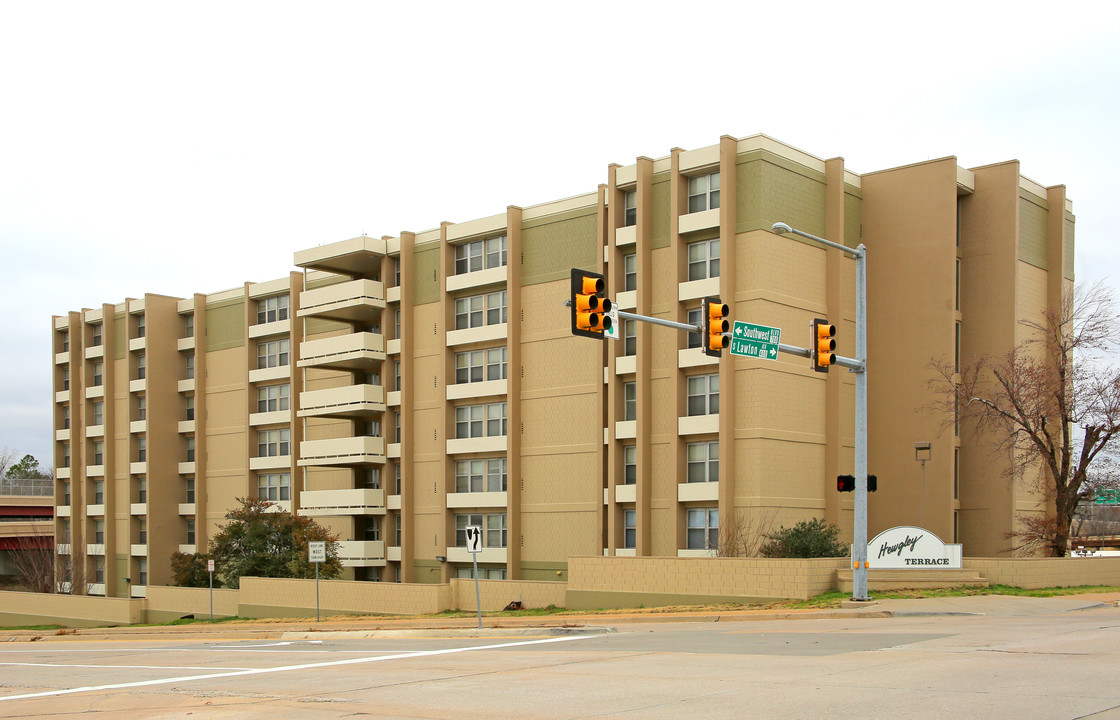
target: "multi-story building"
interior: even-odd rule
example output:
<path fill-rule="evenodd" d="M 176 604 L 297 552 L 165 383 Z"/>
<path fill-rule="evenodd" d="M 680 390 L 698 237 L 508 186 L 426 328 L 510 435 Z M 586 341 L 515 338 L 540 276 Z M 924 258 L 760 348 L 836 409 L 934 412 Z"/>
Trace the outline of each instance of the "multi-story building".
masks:
<path fill-rule="evenodd" d="M 342 561 L 354 579 L 430 582 L 471 575 L 464 527 L 483 527 L 479 573 L 488 578 L 563 579 L 571 555 L 710 555 L 727 538 L 819 516 L 851 532 L 852 497 L 836 492 L 835 477 L 852 471 L 853 376 L 837 367 L 820 374 L 805 359 L 783 354 L 774 360 L 705 356 L 697 335 L 636 321 L 623 322 L 619 341 L 577 338 L 569 332 L 569 269 L 602 271 L 621 310 L 696 324 L 702 297 L 717 296 L 731 305 L 731 319 L 781 327 L 783 344 L 807 345 L 813 317 L 838 325 L 838 353 L 854 357 L 855 269 L 839 252 L 769 230 L 777 220 L 843 244 L 868 247 L 869 309 L 870 468 L 880 480 L 870 503 L 870 534 L 896 524 L 922 524 L 973 555 L 1006 554 L 1017 517 L 1042 510 L 1041 499 L 1005 478 L 984 441 L 929 412 L 929 360 L 1005 349 L 1022 337 L 1017 319 L 1037 315 L 1072 279 L 1073 218 L 1062 187 L 1044 188 L 1021 176 L 1016 162 L 966 171 L 949 158 L 861 176 L 762 135 L 607 168 L 606 182 L 588 194 L 396 237 L 359 237 L 298 252 L 290 276 L 187 300 L 151 295 L 53 318 L 58 533 L 73 538 L 59 567 L 75 567 L 92 592 L 141 595 L 146 584 L 167 584 L 171 553 L 200 551 L 237 497 L 255 495 L 316 519 L 340 533 Z M 923 483 L 913 452 L 920 441 L 933 443 Z"/>

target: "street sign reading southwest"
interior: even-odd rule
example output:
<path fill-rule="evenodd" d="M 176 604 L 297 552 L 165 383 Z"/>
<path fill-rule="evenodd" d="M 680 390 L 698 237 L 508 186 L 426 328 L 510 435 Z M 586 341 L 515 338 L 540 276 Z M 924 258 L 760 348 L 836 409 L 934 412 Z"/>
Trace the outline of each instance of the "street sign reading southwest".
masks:
<path fill-rule="evenodd" d="M 739 321 L 735 321 L 733 327 L 730 348 L 730 354 L 765 359 L 776 360 L 780 341 L 781 329 Z"/>

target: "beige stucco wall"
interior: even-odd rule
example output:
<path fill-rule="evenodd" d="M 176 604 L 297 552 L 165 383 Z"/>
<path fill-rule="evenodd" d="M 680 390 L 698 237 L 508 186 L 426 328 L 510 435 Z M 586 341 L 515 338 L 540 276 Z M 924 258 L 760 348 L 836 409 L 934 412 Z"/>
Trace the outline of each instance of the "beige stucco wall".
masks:
<path fill-rule="evenodd" d="M 353 613 L 418 614 L 436 613 L 451 607 L 451 591 L 449 585 L 338 581 L 319 581 L 319 606 L 323 614 Z M 304 616 L 315 614 L 316 600 L 316 581 L 304 580 L 246 577 L 241 579 L 239 606 L 239 614 L 248 617 Z"/>
<path fill-rule="evenodd" d="M 477 585 L 483 611 L 499 611 L 514 601 L 520 601 L 524 608 L 542 608 L 550 606 L 564 607 L 566 583 L 562 582 L 524 581 L 508 581 L 480 580 Z M 478 610 L 474 580 L 452 579 L 450 583 L 453 608 L 463 610 Z"/>

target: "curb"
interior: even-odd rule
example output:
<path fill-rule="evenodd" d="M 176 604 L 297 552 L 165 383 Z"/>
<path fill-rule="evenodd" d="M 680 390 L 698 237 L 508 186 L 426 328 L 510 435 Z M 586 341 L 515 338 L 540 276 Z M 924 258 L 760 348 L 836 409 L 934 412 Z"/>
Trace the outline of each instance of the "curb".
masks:
<path fill-rule="evenodd" d="M 337 631 L 285 632 L 281 634 L 281 640 L 363 639 L 370 638 L 437 638 L 548 637 L 576 636 L 609 634 L 619 632 L 613 627 L 601 626 L 581 627 L 496 628 L 447 628 L 388 630 L 359 630 Z"/>

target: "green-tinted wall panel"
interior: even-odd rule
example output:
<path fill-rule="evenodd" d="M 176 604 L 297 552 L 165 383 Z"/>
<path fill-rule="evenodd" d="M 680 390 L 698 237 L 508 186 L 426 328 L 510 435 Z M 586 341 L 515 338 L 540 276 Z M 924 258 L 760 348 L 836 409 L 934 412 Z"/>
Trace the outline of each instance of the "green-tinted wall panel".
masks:
<path fill-rule="evenodd" d="M 1046 253 L 1047 243 L 1047 209 L 1025 198 L 1020 197 L 1019 204 L 1019 260 L 1023 261 L 1042 269 L 1047 269 Z"/>
<path fill-rule="evenodd" d="M 782 221 L 812 234 L 823 235 L 825 230 L 825 178 L 823 173 L 814 171 L 765 151 L 741 154 L 737 161 L 738 183 L 735 201 L 737 205 L 737 233 L 770 228 L 774 222 Z"/>
<path fill-rule="evenodd" d="M 522 223 L 522 285 L 530 285 L 569 278 L 571 268 L 592 269 L 596 267 L 597 225 L 597 210 L 593 207 Z"/>
<path fill-rule="evenodd" d="M 670 199 L 670 185 L 668 173 L 658 173 L 654 175 L 652 186 L 651 238 L 651 248 L 656 249 L 668 247 L 670 243 L 670 220 L 671 216 Z"/>
<path fill-rule="evenodd" d="M 313 317 L 310 317 L 305 320 L 305 334 L 309 336 L 318 334 L 346 329 L 352 331 L 352 326 L 348 323 Z"/>
<path fill-rule="evenodd" d="M 421 583 L 433 583 L 437 584 L 441 582 L 441 577 L 440 564 L 434 560 L 414 560 L 413 564 L 414 576 L 414 582 Z"/>
<path fill-rule="evenodd" d="M 1073 280 L 1075 276 L 1074 260 L 1075 256 L 1074 250 L 1075 246 L 1074 238 L 1075 232 L 1075 221 L 1072 215 L 1067 212 L 1065 222 L 1065 234 L 1064 255 L 1065 279 Z"/>
<path fill-rule="evenodd" d="M 427 304 L 438 301 L 440 297 L 439 276 L 440 249 L 438 244 L 432 244 L 431 246 L 416 250 L 413 257 L 414 263 L 413 284 L 413 301 L 415 305 Z"/>
<path fill-rule="evenodd" d="M 128 342 L 126 320 L 124 314 L 119 314 L 113 318 L 113 331 L 114 335 L 113 344 L 113 355 L 115 360 L 120 360 L 125 358 L 127 353 L 127 344 Z"/>
<path fill-rule="evenodd" d="M 847 191 L 844 197 L 844 233 L 843 244 L 849 247 L 856 248 L 862 241 L 862 198 Z"/>
<path fill-rule="evenodd" d="M 245 307 L 243 298 L 238 298 L 207 306 L 206 311 L 206 351 L 214 351 L 243 346 L 245 342 Z"/>

